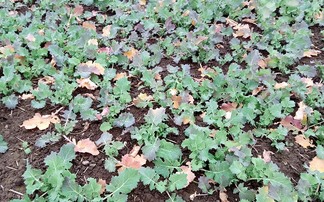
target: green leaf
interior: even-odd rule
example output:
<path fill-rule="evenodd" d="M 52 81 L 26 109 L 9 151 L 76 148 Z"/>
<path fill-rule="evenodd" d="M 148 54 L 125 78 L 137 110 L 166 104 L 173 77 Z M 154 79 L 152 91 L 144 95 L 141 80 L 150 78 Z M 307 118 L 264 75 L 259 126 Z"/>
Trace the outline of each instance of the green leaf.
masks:
<path fill-rule="evenodd" d="M 128 112 L 129 113 L 121 113 L 117 119 L 115 119 L 114 124 L 115 126 L 120 127 L 125 127 L 127 128 L 131 126 L 135 123 L 135 119 L 133 115 L 134 114 L 132 114 Z"/>
<path fill-rule="evenodd" d="M 105 164 L 104 165 L 105 169 L 109 171 L 110 172 L 115 172 L 116 169 L 116 165 L 117 161 L 113 158 L 109 158 L 105 160 Z"/>
<path fill-rule="evenodd" d="M 86 196 L 87 200 L 90 200 L 100 196 L 101 185 L 99 185 L 96 180 L 97 179 L 91 178 L 87 178 L 88 182 L 87 184 L 83 186 L 83 191 L 82 193 Z"/>
<path fill-rule="evenodd" d="M 169 161 L 177 160 L 182 154 L 181 150 L 178 145 L 173 144 L 173 143 L 168 142 L 164 139 L 160 141 L 160 147 L 158 151 L 157 152 L 157 156 L 165 159 Z"/>
<path fill-rule="evenodd" d="M 167 117 L 167 115 L 165 113 L 165 108 L 161 107 L 159 108 L 154 109 L 150 108 L 146 116 L 145 117 L 146 122 L 152 124 L 157 125 L 163 122 Z"/>
<path fill-rule="evenodd" d="M 276 104 L 272 105 L 269 107 L 270 113 L 274 116 L 278 118 L 282 118 L 283 116 L 281 112 L 282 110 L 282 105 L 280 104 Z"/>
<path fill-rule="evenodd" d="M 49 132 L 45 134 L 38 138 L 35 143 L 35 146 L 42 148 L 46 146 L 46 144 L 50 143 L 54 143 L 60 140 L 61 137 L 60 134 L 58 134 L 54 132 Z"/>
<path fill-rule="evenodd" d="M 153 144 L 152 144 L 148 142 L 142 147 L 142 151 L 146 159 L 150 161 L 154 160 L 156 157 L 156 153 L 159 149 L 160 145 L 160 140 L 156 138 Z"/>
<path fill-rule="evenodd" d="M 27 163 L 26 170 L 23 175 L 24 180 L 26 187 L 26 193 L 28 194 L 32 194 L 37 190 L 39 190 L 43 185 L 43 181 L 42 183 L 40 179 L 42 176 L 42 171 L 38 169 L 33 169 L 30 164 Z"/>
<path fill-rule="evenodd" d="M 7 142 L 5 142 L 2 135 L 0 135 L 0 153 L 4 153 L 8 150 L 8 146 Z"/>
<path fill-rule="evenodd" d="M 16 95 L 12 94 L 10 96 L 6 96 L 2 98 L 2 101 L 4 104 L 8 109 L 14 109 L 18 104 L 18 97 Z"/>
<path fill-rule="evenodd" d="M 324 159 L 324 147 L 321 145 L 317 145 L 316 149 L 316 153 L 317 155 L 320 159 Z"/>
<path fill-rule="evenodd" d="M 234 176 L 232 172 L 230 170 L 230 165 L 228 162 L 224 161 L 218 161 L 214 164 L 209 164 L 210 169 L 209 171 L 205 171 L 206 176 L 209 178 L 213 179 L 222 186 L 225 187 L 226 187 L 231 184 L 231 182 L 234 178 Z"/>
<path fill-rule="evenodd" d="M 170 191 L 178 190 L 184 188 L 187 184 L 187 174 L 173 174 L 169 177 L 170 183 L 169 181 L 169 186 L 168 186 Z"/>
<path fill-rule="evenodd" d="M 140 179 L 140 175 L 139 175 L 137 170 L 131 169 L 125 169 L 124 171 L 120 172 L 118 176 L 116 176 L 112 177 L 110 184 L 106 186 L 106 191 L 111 192 L 110 196 L 111 195 L 122 193 L 120 194 L 126 194 L 130 193 L 133 189 L 137 187 L 138 182 Z"/>

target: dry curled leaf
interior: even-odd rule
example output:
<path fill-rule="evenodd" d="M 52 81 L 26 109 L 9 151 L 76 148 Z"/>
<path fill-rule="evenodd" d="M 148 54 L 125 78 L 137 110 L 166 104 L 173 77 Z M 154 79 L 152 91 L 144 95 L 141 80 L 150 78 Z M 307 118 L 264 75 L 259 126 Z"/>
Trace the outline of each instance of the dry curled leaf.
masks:
<path fill-rule="evenodd" d="M 22 100 L 33 99 L 34 99 L 34 95 L 32 94 L 22 94 L 21 97 Z"/>
<path fill-rule="evenodd" d="M 98 155 L 99 153 L 99 152 L 95 143 L 88 138 L 87 139 L 83 139 L 77 142 L 77 143 L 74 149 L 75 152 L 85 153 L 89 153 L 93 155 Z"/>
<path fill-rule="evenodd" d="M 173 102 L 173 107 L 176 109 L 178 109 L 180 105 L 182 100 L 181 96 L 179 96 L 173 95 L 171 98 Z"/>
<path fill-rule="evenodd" d="M 25 127 L 26 129 L 30 129 L 39 128 L 37 129 L 43 130 L 47 129 L 49 127 L 51 123 L 59 123 L 60 121 L 60 119 L 55 115 L 42 115 L 38 113 L 36 113 L 33 118 L 24 121 L 21 127 Z"/>
<path fill-rule="evenodd" d="M 295 119 L 290 115 L 286 117 L 281 120 L 280 123 L 281 125 L 290 130 L 301 130 L 303 127 L 300 120 L 297 120 Z"/>
<path fill-rule="evenodd" d="M 79 64 L 78 69 L 79 72 L 84 73 L 92 73 L 98 75 L 103 75 L 105 70 L 105 68 L 99 63 L 94 62 L 90 61 L 87 61 L 89 62 Z"/>
<path fill-rule="evenodd" d="M 98 46 L 98 40 L 96 39 L 89 39 L 88 41 L 88 45 L 91 45 Z"/>
<path fill-rule="evenodd" d="M 313 171 L 318 171 L 322 173 L 324 172 L 324 159 L 321 159 L 316 156 L 315 156 L 312 161 L 309 162 L 310 165 L 309 166 L 310 170 Z"/>
<path fill-rule="evenodd" d="M 153 96 L 149 95 L 145 94 L 147 93 L 142 94 L 144 93 L 140 93 L 137 97 L 138 98 L 134 98 L 133 101 L 134 105 L 137 105 L 141 103 L 153 100 Z"/>
<path fill-rule="evenodd" d="M 251 36 L 252 32 L 248 24 L 239 24 L 235 26 L 234 25 L 233 29 L 236 30 L 233 34 L 233 35 L 236 39 L 238 37 L 249 38 Z"/>
<path fill-rule="evenodd" d="M 295 137 L 295 142 L 302 146 L 304 148 L 310 147 L 314 147 L 314 146 L 311 142 L 311 140 L 303 135 L 298 135 L 296 136 Z"/>

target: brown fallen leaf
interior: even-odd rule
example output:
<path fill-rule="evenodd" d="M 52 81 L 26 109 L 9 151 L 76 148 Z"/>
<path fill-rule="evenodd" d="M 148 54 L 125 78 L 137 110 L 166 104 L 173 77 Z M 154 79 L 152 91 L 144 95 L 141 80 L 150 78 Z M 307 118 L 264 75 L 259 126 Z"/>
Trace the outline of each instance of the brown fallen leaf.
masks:
<path fill-rule="evenodd" d="M 231 111 L 235 110 L 238 104 L 236 103 L 223 103 L 220 108 L 225 111 L 227 112 L 231 112 Z"/>
<path fill-rule="evenodd" d="M 90 78 L 81 78 L 76 80 L 79 85 L 78 86 L 82 88 L 86 88 L 90 90 L 94 90 L 98 87 L 95 83 L 90 80 Z"/>
<path fill-rule="evenodd" d="M 136 55 L 138 51 L 132 47 L 129 51 L 124 52 L 124 56 L 126 56 L 129 60 L 133 60 L 134 56 Z"/>
<path fill-rule="evenodd" d="M 122 156 L 122 161 L 117 164 L 116 166 L 121 166 L 118 170 L 118 172 L 120 172 L 124 170 L 125 168 L 129 168 L 138 169 L 143 166 L 146 162 L 146 160 L 144 156 L 145 155 L 137 155 L 134 157 L 129 154 L 124 154 L 126 155 Z"/>
<path fill-rule="evenodd" d="M 111 25 L 108 25 L 104 27 L 102 31 L 103 31 L 103 32 L 102 36 L 105 37 L 109 37 L 110 35 Z"/>
<path fill-rule="evenodd" d="M 269 151 L 263 150 L 263 158 L 264 162 L 266 162 L 267 163 L 271 161 L 271 154 L 275 154 L 271 151 Z"/>
<path fill-rule="evenodd" d="M 262 86 L 260 86 L 258 87 L 252 91 L 252 95 L 256 95 L 263 90 L 264 90 L 264 87 Z"/>
<path fill-rule="evenodd" d="M 300 120 L 297 120 L 295 119 L 290 115 L 286 117 L 281 120 L 280 123 L 281 125 L 290 130 L 297 130 L 301 131 L 303 128 L 303 127 Z"/>
<path fill-rule="evenodd" d="M 82 27 L 86 29 L 92 30 L 96 31 L 96 27 L 95 24 L 89 21 L 86 21 L 82 23 Z"/>
<path fill-rule="evenodd" d="M 103 75 L 105 70 L 105 68 L 99 63 L 94 62 L 90 61 L 87 61 L 89 62 L 79 64 L 78 69 L 78 71 L 83 72 L 87 72 L 92 73 L 98 75 Z"/>
<path fill-rule="evenodd" d="M 252 32 L 248 24 L 239 24 L 234 27 L 232 28 L 237 31 L 233 33 L 233 35 L 236 39 L 238 37 L 249 38 L 251 36 Z"/>
<path fill-rule="evenodd" d="M 180 167 L 182 171 L 181 173 L 187 174 L 187 183 L 186 187 L 194 180 L 196 176 L 195 175 L 192 171 L 191 164 L 191 162 L 187 162 L 186 165 L 188 166 L 182 166 Z"/>
<path fill-rule="evenodd" d="M 37 128 L 40 130 L 44 130 L 48 128 L 51 123 L 59 123 L 60 121 L 59 117 L 55 115 L 42 115 L 38 113 L 36 113 L 33 118 L 29 119 L 30 120 L 25 120 L 21 126 L 21 127 L 25 127 L 27 129 L 32 129 Z"/>
<path fill-rule="evenodd" d="M 21 97 L 22 100 L 33 99 L 34 99 L 34 95 L 32 94 L 22 94 Z"/>
<path fill-rule="evenodd" d="M 303 135 L 299 135 L 295 136 L 295 142 L 302 146 L 304 148 L 310 147 L 314 147 L 315 145 L 312 144 L 310 139 L 306 137 Z"/>
<path fill-rule="evenodd" d="M 284 82 L 280 83 L 276 83 L 274 87 L 274 89 L 283 89 L 289 87 L 290 87 L 290 83 L 289 85 L 287 82 Z"/>
<path fill-rule="evenodd" d="M 73 15 L 76 17 L 81 16 L 82 15 L 84 10 L 82 5 L 76 5 L 73 11 Z"/>
<path fill-rule="evenodd" d="M 149 95 L 148 95 L 145 93 L 141 93 L 136 97 L 138 98 L 134 98 L 133 101 L 134 105 L 137 105 L 141 103 L 153 100 L 153 96 Z"/>
<path fill-rule="evenodd" d="M 181 96 L 179 96 L 173 95 L 171 98 L 171 99 L 173 102 L 173 107 L 176 109 L 178 109 L 180 105 L 182 100 Z"/>
<path fill-rule="evenodd" d="M 310 165 L 309 166 L 310 170 L 313 171 L 318 171 L 322 173 L 324 172 L 324 159 L 321 159 L 316 156 L 315 156 L 312 161 L 309 162 Z"/>
<path fill-rule="evenodd" d="M 304 101 L 302 101 L 298 103 L 299 107 L 295 114 L 295 115 L 294 119 L 299 120 L 303 121 L 302 122 L 306 119 L 307 121 L 307 115 L 305 111 L 307 107 L 303 102 Z"/>
<path fill-rule="evenodd" d="M 38 83 L 51 84 L 55 83 L 55 78 L 54 78 L 50 76 L 45 76 L 41 78 L 38 80 Z"/>
<path fill-rule="evenodd" d="M 114 81 L 116 81 L 124 77 L 127 77 L 127 73 L 125 72 L 120 72 L 122 73 L 117 73 L 113 80 Z"/>
<path fill-rule="evenodd" d="M 221 201 L 222 202 L 230 202 L 228 200 L 228 196 L 224 191 L 220 191 L 219 193 L 219 197 Z"/>
<path fill-rule="evenodd" d="M 96 39 L 89 39 L 88 41 L 88 45 L 91 45 L 98 46 L 98 40 Z"/>
<path fill-rule="evenodd" d="M 98 155 L 99 153 L 99 152 L 95 143 L 88 138 L 87 139 L 83 139 L 78 141 L 74 149 L 75 152 L 86 153 L 88 153 L 94 155 Z"/>
<path fill-rule="evenodd" d="M 101 187 L 100 192 L 99 191 L 100 195 L 104 193 L 106 189 L 106 184 L 107 186 L 106 180 L 104 180 L 100 178 L 98 181 L 98 183 Z"/>
<path fill-rule="evenodd" d="M 145 6 L 147 2 L 146 0 L 139 0 L 139 4 L 142 6 Z"/>
<path fill-rule="evenodd" d="M 321 53 L 321 51 L 312 49 L 311 49 L 309 50 L 308 50 L 303 53 L 303 57 L 311 57 L 316 56 Z"/>

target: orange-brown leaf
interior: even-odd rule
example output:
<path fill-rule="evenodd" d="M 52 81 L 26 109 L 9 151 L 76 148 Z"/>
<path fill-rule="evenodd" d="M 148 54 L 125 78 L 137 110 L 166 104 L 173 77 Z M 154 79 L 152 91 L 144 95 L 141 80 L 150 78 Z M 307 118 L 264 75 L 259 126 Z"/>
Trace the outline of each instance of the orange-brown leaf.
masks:
<path fill-rule="evenodd" d="M 324 172 L 324 160 L 319 158 L 316 156 L 315 156 L 312 161 L 308 162 L 310 163 L 309 169 L 310 168 L 311 171 L 318 171 L 322 173 Z"/>
<path fill-rule="evenodd" d="M 99 152 L 95 143 L 88 138 L 87 139 L 83 139 L 77 142 L 77 143 L 74 149 L 75 152 L 85 153 L 89 153 L 93 155 L 98 155 L 99 153 Z"/>
<path fill-rule="evenodd" d="M 321 53 L 321 51 L 312 49 L 305 51 L 303 54 L 304 57 L 311 57 L 316 56 Z"/>
<path fill-rule="evenodd" d="M 44 130 L 48 128 L 51 122 L 52 123 L 59 123 L 60 121 L 60 119 L 55 115 L 42 115 L 38 113 L 36 113 L 33 118 L 29 119 L 30 120 L 25 120 L 22 125 L 24 127 L 27 129 L 32 129 L 37 128 L 41 130 Z"/>
<path fill-rule="evenodd" d="M 186 165 L 188 166 L 182 166 L 180 167 L 182 171 L 182 173 L 187 174 L 187 183 L 186 187 L 187 186 L 194 180 L 196 176 L 195 175 L 192 171 L 191 164 L 191 162 L 187 162 Z"/>
<path fill-rule="evenodd" d="M 84 21 L 86 22 L 83 22 L 82 26 L 83 28 L 92 30 L 96 31 L 96 27 L 94 23 L 88 21 Z"/>
<path fill-rule="evenodd" d="M 304 135 L 298 135 L 296 136 L 295 137 L 295 141 L 304 148 L 310 147 L 314 147 L 314 145 L 312 144 L 310 139 L 305 137 Z"/>
<path fill-rule="evenodd" d="M 103 32 L 102 36 L 105 37 L 109 37 L 110 35 L 111 25 L 108 25 L 104 27 L 102 31 L 103 31 Z"/>

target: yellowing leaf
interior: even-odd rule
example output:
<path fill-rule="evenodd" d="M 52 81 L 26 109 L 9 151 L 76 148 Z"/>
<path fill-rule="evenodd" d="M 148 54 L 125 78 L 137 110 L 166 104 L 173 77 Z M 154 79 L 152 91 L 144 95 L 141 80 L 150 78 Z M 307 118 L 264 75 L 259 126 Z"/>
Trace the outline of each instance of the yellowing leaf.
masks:
<path fill-rule="evenodd" d="M 138 51 L 132 47 L 129 51 L 124 52 L 124 56 L 126 56 L 129 60 L 133 60 L 134 56 L 136 55 Z"/>
<path fill-rule="evenodd" d="M 98 155 L 99 153 L 99 152 L 95 143 L 88 138 L 87 139 L 83 139 L 77 142 L 77 143 L 74 149 L 75 152 L 85 153 L 89 153 L 93 155 Z"/>
<path fill-rule="evenodd" d="M 89 61 L 88 62 L 79 64 L 78 71 L 80 72 L 84 72 L 93 73 L 97 75 L 102 75 L 104 74 L 105 68 L 100 64 L 95 62 Z"/>
<path fill-rule="evenodd" d="M 94 23 L 88 21 L 84 21 L 86 22 L 83 22 L 82 26 L 83 28 L 92 30 L 96 31 L 96 27 Z"/>
<path fill-rule="evenodd" d="M 137 97 L 138 98 L 134 98 L 133 101 L 134 104 L 137 105 L 143 102 L 145 102 L 153 100 L 153 96 L 149 95 L 145 94 L 147 93 L 142 94 L 144 93 L 140 93 Z"/>
<path fill-rule="evenodd" d="M 81 78 L 76 80 L 79 85 L 78 86 L 82 88 L 86 88 L 90 90 L 94 90 L 98 87 L 95 83 L 90 80 L 90 78 Z"/>
<path fill-rule="evenodd" d="M 303 54 L 304 57 L 311 57 L 316 56 L 321 53 L 321 51 L 312 49 L 305 51 Z"/>
<path fill-rule="evenodd" d="M 318 171 L 322 173 L 324 172 L 324 160 L 317 157 L 317 156 L 315 157 L 314 157 L 312 161 L 308 162 L 310 163 L 309 169 L 310 168 L 311 171 Z"/>
<path fill-rule="evenodd" d="M 313 146 L 315 145 L 311 144 L 311 140 L 308 138 L 307 138 L 303 135 L 298 135 L 296 136 L 295 137 L 295 141 L 304 148 L 311 147 L 315 147 Z"/>
<path fill-rule="evenodd" d="M 33 129 L 37 127 L 38 129 L 43 130 L 47 129 L 49 127 L 50 123 L 59 123 L 60 121 L 60 119 L 55 115 L 42 115 L 38 113 L 36 113 L 33 118 L 32 118 L 28 120 L 24 121 L 21 127 L 25 127 L 27 129 Z"/>
<path fill-rule="evenodd" d="M 108 25 L 104 27 L 102 31 L 103 31 L 103 32 L 102 36 L 105 37 L 109 37 L 110 35 L 111 25 Z"/>

